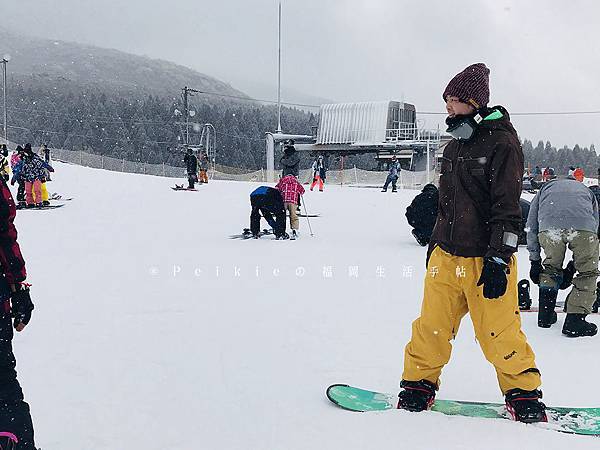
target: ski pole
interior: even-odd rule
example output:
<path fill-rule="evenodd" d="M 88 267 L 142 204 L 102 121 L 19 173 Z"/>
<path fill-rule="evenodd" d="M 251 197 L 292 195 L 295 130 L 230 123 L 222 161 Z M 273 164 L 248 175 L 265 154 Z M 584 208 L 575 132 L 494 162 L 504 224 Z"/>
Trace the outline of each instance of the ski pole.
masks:
<path fill-rule="evenodd" d="M 306 203 L 303 197 L 303 195 L 301 195 L 302 205 L 304 206 L 305 214 L 307 221 L 311 237 L 314 237 L 310 223 L 306 206 Z"/>

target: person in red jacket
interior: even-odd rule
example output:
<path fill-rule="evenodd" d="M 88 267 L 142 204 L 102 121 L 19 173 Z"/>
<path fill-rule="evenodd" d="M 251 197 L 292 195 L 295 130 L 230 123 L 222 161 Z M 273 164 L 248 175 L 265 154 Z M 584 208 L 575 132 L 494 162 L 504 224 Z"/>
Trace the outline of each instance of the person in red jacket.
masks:
<path fill-rule="evenodd" d="M 285 210 L 289 212 L 291 231 L 292 229 L 291 240 L 298 238 L 299 220 L 297 213 L 297 207 L 299 203 L 299 197 L 304 194 L 305 190 L 301 184 L 300 184 L 295 176 L 291 175 L 287 175 L 280 179 L 275 188 L 279 190 L 283 198 Z"/>
<path fill-rule="evenodd" d="M 29 285 L 25 283 L 26 275 L 25 263 L 17 239 L 17 231 L 13 223 L 16 213 L 16 208 L 13 198 L 5 181 L 0 178 L 0 269 L 1 273 L 0 282 L 0 431 L 12 433 L 18 440 L 17 450 L 35 450 L 33 425 L 28 404 L 24 400 L 23 392 L 17 378 L 15 357 L 12 350 L 13 328 L 20 333 L 29 322 L 34 308 L 29 291 Z"/>

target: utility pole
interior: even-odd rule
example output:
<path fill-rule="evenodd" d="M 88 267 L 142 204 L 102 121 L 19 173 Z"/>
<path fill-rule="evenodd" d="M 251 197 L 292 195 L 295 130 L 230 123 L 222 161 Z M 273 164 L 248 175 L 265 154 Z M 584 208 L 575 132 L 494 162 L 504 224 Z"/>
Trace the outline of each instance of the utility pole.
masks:
<path fill-rule="evenodd" d="M 10 55 L 4 55 L 3 59 L 0 61 L 3 65 L 3 108 L 4 116 L 3 129 L 3 133 L 4 139 L 6 144 L 8 144 L 7 126 L 7 64 L 10 59 Z"/>
<path fill-rule="evenodd" d="M 189 106 L 188 97 L 192 95 L 192 93 L 197 93 L 201 91 L 189 88 L 186 85 L 182 90 L 182 94 L 184 107 L 185 123 L 185 138 L 184 143 L 186 147 L 189 143 Z"/>
<path fill-rule="evenodd" d="M 282 133 L 281 124 L 281 1 L 279 2 L 278 35 L 278 122 L 277 133 Z"/>

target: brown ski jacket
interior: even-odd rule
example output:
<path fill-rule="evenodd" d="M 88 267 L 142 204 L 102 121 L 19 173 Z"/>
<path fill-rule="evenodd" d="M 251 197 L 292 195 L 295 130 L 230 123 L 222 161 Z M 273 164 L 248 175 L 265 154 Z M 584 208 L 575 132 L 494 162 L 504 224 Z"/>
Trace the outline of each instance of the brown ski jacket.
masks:
<path fill-rule="evenodd" d="M 467 141 L 453 140 L 445 147 L 441 164 L 438 214 L 429 249 L 429 254 L 436 245 L 455 256 L 474 257 L 499 257 L 507 261 L 516 250 L 522 217 L 519 201 L 521 195 L 524 160 L 522 149 L 517 134 L 510 121 L 508 113 L 503 107 L 497 106 L 479 112 L 483 118 L 471 139 Z"/>

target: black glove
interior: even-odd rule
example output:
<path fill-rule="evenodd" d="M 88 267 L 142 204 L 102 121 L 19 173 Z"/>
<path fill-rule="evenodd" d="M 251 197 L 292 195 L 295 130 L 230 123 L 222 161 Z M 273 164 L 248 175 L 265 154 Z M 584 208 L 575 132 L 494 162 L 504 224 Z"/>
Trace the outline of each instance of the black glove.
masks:
<path fill-rule="evenodd" d="M 543 268 L 541 260 L 533 260 L 535 261 L 530 261 L 531 266 L 530 267 L 530 274 L 529 272 L 530 279 L 534 284 L 539 285 L 540 281 L 540 276 L 542 272 Z"/>
<path fill-rule="evenodd" d="M 31 318 L 31 313 L 34 308 L 30 295 L 29 287 L 21 285 L 17 289 L 16 291 L 12 293 L 11 302 L 12 307 L 11 309 L 14 320 L 14 326 L 16 329 L 19 324 L 27 325 Z"/>
<path fill-rule="evenodd" d="M 563 270 L 562 279 L 562 281 L 559 287 L 559 289 L 563 290 L 568 288 L 571 284 L 573 279 L 576 272 L 575 266 L 573 260 L 571 260 Z"/>
<path fill-rule="evenodd" d="M 505 294 L 507 286 L 507 263 L 499 259 L 491 258 L 485 258 L 483 268 L 477 286 L 483 285 L 483 294 L 485 298 L 492 299 L 499 298 Z"/>

